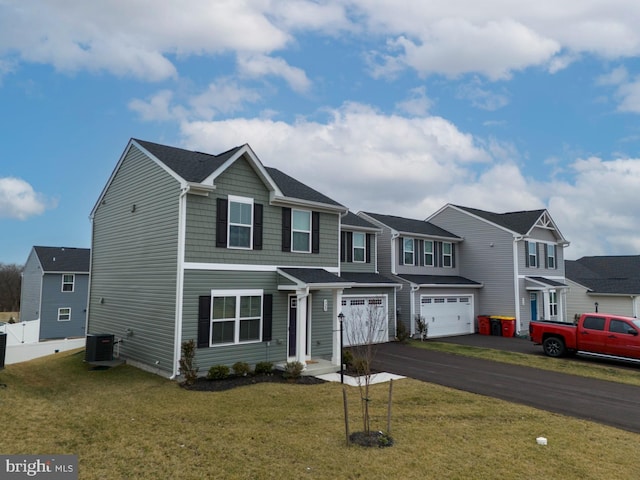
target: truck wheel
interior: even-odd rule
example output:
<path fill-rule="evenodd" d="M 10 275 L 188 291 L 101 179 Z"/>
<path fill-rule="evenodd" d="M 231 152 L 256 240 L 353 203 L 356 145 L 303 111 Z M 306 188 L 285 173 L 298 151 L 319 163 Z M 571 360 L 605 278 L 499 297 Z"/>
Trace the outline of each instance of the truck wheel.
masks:
<path fill-rule="evenodd" d="M 544 353 L 548 356 L 557 358 L 563 356 L 566 352 L 566 348 L 564 342 L 561 338 L 555 337 L 549 337 L 544 340 L 543 345 L 543 349 Z"/>

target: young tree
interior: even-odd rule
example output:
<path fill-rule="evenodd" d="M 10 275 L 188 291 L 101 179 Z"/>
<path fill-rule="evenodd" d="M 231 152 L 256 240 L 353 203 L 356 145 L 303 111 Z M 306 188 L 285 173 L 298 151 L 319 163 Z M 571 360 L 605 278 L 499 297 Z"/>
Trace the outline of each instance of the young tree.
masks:
<path fill-rule="evenodd" d="M 352 351 L 354 369 L 356 370 L 360 394 L 363 425 L 365 437 L 371 437 L 370 404 L 370 388 L 372 377 L 372 365 L 375 355 L 375 344 L 383 341 L 382 334 L 387 328 L 387 313 L 379 298 L 366 298 L 364 308 L 355 310 L 353 314 L 345 319 L 345 335 Z"/>

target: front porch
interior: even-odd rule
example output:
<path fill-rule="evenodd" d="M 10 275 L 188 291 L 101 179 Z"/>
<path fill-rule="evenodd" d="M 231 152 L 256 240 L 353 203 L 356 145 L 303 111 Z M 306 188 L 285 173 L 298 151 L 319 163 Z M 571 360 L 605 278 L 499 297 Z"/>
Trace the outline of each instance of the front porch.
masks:
<path fill-rule="evenodd" d="M 309 359 L 304 362 L 305 367 L 301 374 L 303 376 L 315 376 L 339 372 L 340 370 L 340 366 L 334 364 L 329 360 L 317 358 L 319 359 Z M 279 371 L 285 371 L 286 362 L 280 362 L 275 365 L 275 369 Z"/>

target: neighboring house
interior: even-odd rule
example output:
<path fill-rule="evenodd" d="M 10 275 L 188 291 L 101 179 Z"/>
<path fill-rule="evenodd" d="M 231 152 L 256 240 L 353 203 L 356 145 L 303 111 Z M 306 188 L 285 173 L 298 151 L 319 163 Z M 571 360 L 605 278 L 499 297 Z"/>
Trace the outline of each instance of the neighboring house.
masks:
<path fill-rule="evenodd" d="M 480 281 L 484 287 L 478 291 L 476 310 L 480 314 L 516 317 L 516 332 L 527 332 L 530 320 L 545 319 L 567 321 L 567 289 L 564 268 L 564 247 L 569 245 L 557 227 L 547 210 L 541 210 L 495 213 L 451 204 L 447 204 L 428 218 L 428 221 L 464 239 L 459 245 L 459 275 Z"/>
<path fill-rule="evenodd" d="M 130 363 L 170 377 L 178 376 L 182 342 L 197 341 L 195 361 L 203 375 L 212 366 L 220 364 L 299 361 L 308 364 L 309 369 L 326 364 L 335 372 L 340 364 L 339 320 L 344 290 L 357 284 L 340 276 L 340 223 L 348 208 L 278 170 L 265 167 L 247 144 L 217 155 L 212 155 L 131 139 L 91 212 L 92 228 L 92 272 L 88 319 L 88 334 L 115 334 L 119 355 Z"/>
<path fill-rule="evenodd" d="M 34 246 L 29 255 L 22 274 L 20 319 L 23 321 L 40 320 L 39 340 L 59 338 L 80 337 L 85 335 L 86 314 L 89 284 L 90 249 L 78 248 Z"/>
<path fill-rule="evenodd" d="M 640 311 L 640 255 L 628 255 L 626 256 L 595 256 L 583 257 L 574 261 L 565 260 L 565 274 L 570 288 L 567 298 L 568 320 L 572 321 L 576 314 L 598 311 L 614 314 L 637 317 Z"/>
<path fill-rule="evenodd" d="M 393 275 L 404 287 L 397 294 L 397 310 L 398 320 L 403 322 L 412 335 L 416 333 L 416 317 L 422 317 L 428 325 L 428 334 L 430 338 L 474 333 L 475 329 L 475 299 L 482 283 L 462 276 L 460 266 L 463 262 L 459 250 L 459 245 L 463 242 L 462 238 L 429 222 L 401 217 L 360 211 L 358 215 L 382 229 L 378 244 L 378 259 L 380 270 L 383 274 Z"/>
<path fill-rule="evenodd" d="M 402 287 L 399 282 L 380 274 L 378 269 L 377 242 L 382 229 L 349 211 L 341 222 L 340 261 L 340 277 L 354 284 L 342 297 L 342 304 L 340 312 L 344 315 L 344 345 L 387 342 L 396 336 L 396 290 Z"/>

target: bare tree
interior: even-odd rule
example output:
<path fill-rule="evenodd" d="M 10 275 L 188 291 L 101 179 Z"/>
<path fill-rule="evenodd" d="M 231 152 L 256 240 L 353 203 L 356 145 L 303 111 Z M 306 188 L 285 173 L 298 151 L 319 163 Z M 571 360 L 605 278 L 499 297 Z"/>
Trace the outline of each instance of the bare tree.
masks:
<path fill-rule="evenodd" d="M 387 331 L 387 314 L 383 302 L 378 298 L 363 298 L 363 308 L 355 310 L 353 314 L 345 320 L 345 333 L 353 355 L 353 366 L 358 376 L 357 379 L 360 395 L 364 435 L 367 439 L 371 437 L 370 400 L 370 387 L 373 373 L 372 366 L 375 355 L 375 344 L 385 340 L 382 334 Z"/>
<path fill-rule="evenodd" d="M 21 274 L 24 267 L 13 264 L 4 264 L 0 263 L 0 311 L 9 312 L 15 312 L 19 311 L 20 307 L 21 281 Z"/>

